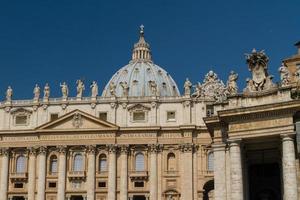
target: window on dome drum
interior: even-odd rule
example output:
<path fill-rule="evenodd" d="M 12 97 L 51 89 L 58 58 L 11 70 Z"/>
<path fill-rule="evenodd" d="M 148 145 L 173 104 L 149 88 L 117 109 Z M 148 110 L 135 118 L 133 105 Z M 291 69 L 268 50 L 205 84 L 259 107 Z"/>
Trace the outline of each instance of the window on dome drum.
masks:
<path fill-rule="evenodd" d="M 50 121 L 53 121 L 59 118 L 59 114 L 57 113 L 53 113 L 51 114 L 50 115 Z"/>
<path fill-rule="evenodd" d="M 146 120 L 146 116 L 145 112 L 141 111 L 135 111 L 137 112 L 133 112 L 133 121 L 137 122 L 141 121 L 141 122 Z"/>
<path fill-rule="evenodd" d="M 144 171 L 145 169 L 145 164 L 144 155 L 141 153 L 137 153 L 135 157 L 135 170 L 138 171 Z"/>
<path fill-rule="evenodd" d="M 82 155 L 78 153 L 78 155 L 77 153 L 74 157 L 73 167 L 73 171 L 78 172 L 84 171 L 83 170 L 83 160 L 84 162 L 83 157 Z"/>
<path fill-rule="evenodd" d="M 214 110 L 213 105 L 207 105 L 206 108 L 206 116 L 209 117 L 213 115 L 214 115 Z"/>
<path fill-rule="evenodd" d="M 21 155 L 17 158 L 16 163 L 16 173 L 24 173 L 26 169 L 26 164 L 25 166 L 26 160 L 25 156 Z"/>
<path fill-rule="evenodd" d="M 49 169 L 51 175 L 52 173 L 53 175 L 57 173 L 57 156 L 56 155 L 52 155 L 50 158 L 50 171 Z"/>
<path fill-rule="evenodd" d="M 107 170 L 107 158 L 105 154 L 101 154 L 99 157 L 99 172 L 106 172 Z"/>
<path fill-rule="evenodd" d="M 176 112 L 174 111 L 168 111 L 167 114 L 167 121 L 176 121 Z"/>
<path fill-rule="evenodd" d="M 169 153 L 167 157 L 167 167 L 168 171 L 175 171 L 176 169 L 176 161 L 175 154 L 173 153 Z"/>
<path fill-rule="evenodd" d="M 105 181 L 101 181 L 99 182 L 98 183 L 98 187 L 101 188 L 106 188 L 106 182 Z"/>
<path fill-rule="evenodd" d="M 144 182 L 142 181 L 138 181 L 140 182 L 134 182 L 134 187 L 135 187 L 139 188 L 144 187 Z"/>
<path fill-rule="evenodd" d="M 106 121 L 107 121 L 107 112 L 100 112 L 99 115 L 99 119 Z"/>
<path fill-rule="evenodd" d="M 16 116 L 15 120 L 15 124 L 18 125 L 27 125 L 28 120 L 28 116 L 24 115 L 18 115 L 20 116 Z"/>
<path fill-rule="evenodd" d="M 214 156 L 213 152 L 209 152 L 211 153 L 208 153 L 207 162 L 208 163 L 207 166 L 208 172 L 213 172 L 214 170 Z"/>

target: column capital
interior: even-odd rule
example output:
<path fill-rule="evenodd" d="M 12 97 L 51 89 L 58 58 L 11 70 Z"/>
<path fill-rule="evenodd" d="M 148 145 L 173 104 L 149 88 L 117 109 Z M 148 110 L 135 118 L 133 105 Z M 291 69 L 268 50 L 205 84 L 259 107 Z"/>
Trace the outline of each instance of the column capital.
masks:
<path fill-rule="evenodd" d="M 59 145 L 58 147 L 57 145 L 57 151 L 61 154 L 65 154 L 67 151 L 67 146 L 63 145 Z"/>
<path fill-rule="evenodd" d="M 242 144 L 242 139 L 240 138 L 236 139 L 229 139 L 228 142 L 230 147 L 235 146 L 240 146 L 241 142 Z"/>
<path fill-rule="evenodd" d="M 89 154 L 95 154 L 96 150 L 96 146 L 94 145 L 90 145 L 86 147 L 86 152 Z"/>
<path fill-rule="evenodd" d="M 0 151 L 0 155 L 3 156 L 8 156 L 10 151 L 9 148 L 1 148 Z"/>
<path fill-rule="evenodd" d="M 148 149 L 150 153 L 157 153 L 159 149 L 159 146 L 161 145 L 155 144 L 148 144 Z"/>
<path fill-rule="evenodd" d="M 213 153 L 214 152 L 221 151 L 225 151 L 226 149 L 226 144 L 220 143 L 216 144 L 212 144 Z"/>
<path fill-rule="evenodd" d="M 126 154 L 127 155 L 129 151 L 129 145 L 120 145 L 119 148 L 120 146 L 120 150 L 121 154 Z"/>
<path fill-rule="evenodd" d="M 110 153 L 116 153 L 118 148 L 119 147 L 115 144 L 111 144 L 107 145 L 107 146 L 109 154 Z"/>
<path fill-rule="evenodd" d="M 182 152 L 186 153 L 184 152 L 193 152 L 194 146 L 195 145 L 191 143 L 188 143 L 184 144 L 180 144 L 179 148 Z"/>
<path fill-rule="evenodd" d="M 281 134 L 280 136 L 283 142 L 286 141 L 294 141 L 294 138 L 293 138 L 295 134 L 296 133 L 292 133 L 288 134 Z"/>
<path fill-rule="evenodd" d="M 47 147 L 45 146 L 40 146 L 38 150 L 38 153 L 41 154 L 46 154 L 47 150 Z"/>
<path fill-rule="evenodd" d="M 35 156 L 37 152 L 37 148 L 35 147 L 27 147 L 27 151 L 30 157 L 31 155 L 34 156 Z"/>

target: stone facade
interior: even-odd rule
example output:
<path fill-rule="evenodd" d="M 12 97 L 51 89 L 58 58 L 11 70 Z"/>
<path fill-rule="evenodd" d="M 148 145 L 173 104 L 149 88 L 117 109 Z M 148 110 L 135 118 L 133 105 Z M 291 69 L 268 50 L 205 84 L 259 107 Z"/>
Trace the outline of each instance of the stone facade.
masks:
<path fill-rule="evenodd" d="M 61 84 L 62 98 L 50 98 L 50 85 L 44 87 L 44 96 L 40 98 L 40 89 L 37 84 L 34 89 L 34 96 L 32 100 L 14 100 L 12 87 L 8 88 L 5 102 L 0 103 L 0 192 L 2 200 L 81 200 L 204 200 L 213 199 L 220 200 L 263 199 L 298 199 L 300 175 L 295 125 L 298 121 L 299 101 L 297 76 L 289 79 L 288 84 L 277 85 L 272 82 L 272 78 L 267 72 L 267 57 L 264 52 L 253 52 L 246 57 L 253 76 L 243 93 L 238 92 L 236 81 L 239 75 L 231 71 L 226 85 L 218 78 L 217 74 L 211 71 L 205 76 L 204 81 L 193 86 L 188 79 L 184 85 L 184 95 L 181 96 L 173 79 L 153 63 L 149 44 L 144 41 L 144 30 L 142 26 L 139 42 L 135 46 L 130 64 L 115 74 L 105 88 L 102 96 L 98 96 L 98 87 L 96 81 L 91 85 L 92 97 L 83 97 L 85 87 L 82 81 L 77 81 L 77 94 L 75 98 L 69 96 L 67 83 Z M 152 74 L 158 73 L 149 82 L 141 83 L 144 78 L 137 74 L 141 71 Z M 285 60 L 285 66 L 296 65 L 295 57 Z M 264 184 L 257 184 L 260 180 Z M 132 91 L 136 88 L 138 92 Z"/>

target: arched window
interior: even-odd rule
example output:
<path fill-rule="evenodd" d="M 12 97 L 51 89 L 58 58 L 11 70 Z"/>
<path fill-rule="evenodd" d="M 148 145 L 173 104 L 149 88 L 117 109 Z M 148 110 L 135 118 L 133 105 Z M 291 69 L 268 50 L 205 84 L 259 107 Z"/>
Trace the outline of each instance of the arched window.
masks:
<path fill-rule="evenodd" d="M 25 161 L 25 157 L 22 155 L 21 155 L 17 158 L 16 163 L 16 172 L 19 173 L 24 173 L 25 171 L 25 166 L 26 168 Z"/>
<path fill-rule="evenodd" d="M 141 153 L 137 153 L 135 157 L 135 170 L 138 171 L 143 171 L 145 170 L 145 166 L 144 155 Z"/>
<path fill-rule="evenodd" d="M 107 158 L 105 154 L 101 154 L 99 157 L 99 171 L 102 172 L 103 172 L 107 171 Z"/>
<path fill-rule="evenodd" d="M 175 154 L 173 153 L 169 153 L 167 157 L 167 167 L 168 171 L 175 171 L 176 169 L 176 161 Z"/>
<path fill-rule="evenodd" d="M 73 171 L 80 172 L 78 171 L 83 171 L 83 156 L 81 154 L 77 154 L 74 156 Z"/>
<path fill-rule="evenodd" d="M 58 169 L 57 168 L 57 156 L 56 155 L 52 155 L 50 158 L 50 170 L 49 170 L 51 174 L 53 173 L 57 173 Z"/>
<path fill-rule="evenodd" d="M 208 170 L 209 172 L 213 172 L 214 170 L 214 156 L 213 152 L 209 152 L 211 153 L 208 153 L 208 163 L 207 161 L 208 165 L 206 166 L 208 166 Z"/>

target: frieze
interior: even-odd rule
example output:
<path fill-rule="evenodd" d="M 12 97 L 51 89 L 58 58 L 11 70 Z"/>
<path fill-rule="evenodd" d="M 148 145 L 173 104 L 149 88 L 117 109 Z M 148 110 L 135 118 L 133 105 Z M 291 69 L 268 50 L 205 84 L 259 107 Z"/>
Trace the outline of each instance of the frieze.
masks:
<path fill-rule="evenodd" d="M 40 137 L 42 141 L 43 140 L 71 140 L 86 139 L 90 139 L 107 138 L 114 138 L 115 136 L 115 134 L 76 134 L 72 135 L 43 135 Z"/>
<path fill-rule="evenodd" d="M 123 138 L 134 138 L 132 137 L 136 138 L 140 138 L 149 137 L 153 138 L 151 137 L 155 137 L 158 135 L 155 133 L 132 133 L 128 134 L 121 134 L 120 137 Z"/>
<path fill-rule="evenodd" d="M 20 136 L 16 137 L 4 136 L 3 139 L 3 141 L 11 141 L 9 142 L 14 141 L 36 141 L 40 140 L 38 138 L 38 136 Z"/>

